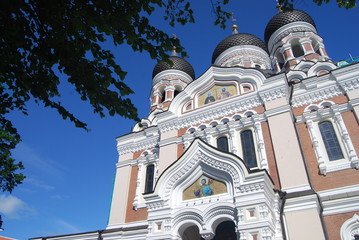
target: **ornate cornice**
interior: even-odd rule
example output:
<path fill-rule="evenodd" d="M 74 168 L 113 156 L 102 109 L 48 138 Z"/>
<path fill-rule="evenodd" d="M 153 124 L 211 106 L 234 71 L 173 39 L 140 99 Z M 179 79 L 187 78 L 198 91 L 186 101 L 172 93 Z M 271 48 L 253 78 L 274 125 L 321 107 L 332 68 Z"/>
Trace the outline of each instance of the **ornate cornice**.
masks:
<path fill-rule="evenodd" d="M 124 155 L 123 154 L 136 152 L 150 148 L 152 148 L 156 146 L 158 144 L 159 140 L 159 135 L 149 136 L 144 139 L 136 139 L 136 135 L 134 135 L 131 141 L 132 142 L 123 143 L 119 142 L 117 146 L 117 150 L 120 155 Z"/>
<path fill-rule="evenodd" d="M 292 100 L 292 105 L 294 108 L 307 105 L 312 103 L 314 102 L 318 102 L 323 100 L 332 98 L 344 94 L 343 90 L 337 85 L 332 85 L 327 87 L 315 88 L 317 89 L 311 91 L 309 90 L 302 93 L 294 96 Z"/>

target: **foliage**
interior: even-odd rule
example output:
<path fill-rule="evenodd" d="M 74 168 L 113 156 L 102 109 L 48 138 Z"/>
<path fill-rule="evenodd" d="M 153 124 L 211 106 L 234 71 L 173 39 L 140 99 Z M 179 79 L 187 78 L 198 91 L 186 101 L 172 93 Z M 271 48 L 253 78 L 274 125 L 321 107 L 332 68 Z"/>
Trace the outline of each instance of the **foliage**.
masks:
<path fill-rule="evenodd" d="M 107 113 L 112 116 L 118 115 L 138 121 L 137 110 L 128 97 L 133 92 L 123 81 L 127 73 L 116 63 L 113 53 L 103 48 L 103 42 L 110 40 L 115 45 L 127 44 L 135 51 L 146 52 L 154 59 L 169 61 L 166 53 L 174 46 L 186 57 L 179 40 L 170 37 L 163 31 L 150 24 L 149 16 L 159 9 L 164 10 L 164 18 L 170 25 L 191 23 L 195 21 L 189 0 L 98 0 L 94 1 L 82 0 L 59 0 L 55 1 L 41 0 L 1 0 L 0 5 L 0 146 L 0 186 L 3 191 L 10 191 L 24 179 L 24 175 L 15 172 L 23 168 L 22 163 L 16 163 L 11 157 L 11 151 L 21 139 L 16 129 L 5 115 L 16 109 L 27 115 L 26 103 L 30 100 L 57 110 L 60 116 L 73 122 L 75 126 L 87 130 L 87 125 L 66 109 L 59 100 L 61 96 L 58 87 L 60 83 L 60 74 L 67 76 L 67 81 L 73 85 L 82 100 L 87 101 L 93 107 L 93 111 L 103 117 Z M 226 20 L 230 17 L 230 13 L 221 8 L 230 0 L 209 0 L 216 17 L 214 24 L 224 28 Z M 337 0 L 338 4 L 347 8 L 354 6 L 356 0 Z M 279 0 L 284 7 L 292 7 L 293 0 Z M 319 5 L 330 0 L 312 0 Z"/>
<path fill-rule="evenodd" d="M 178 51 L 185 55 L 178 39 L 173 39 L 161 30 L 150 24 L 149 17 L 157 9 L 165 9 L 165 18 L 173 27 L 176 23 L 183 24 L 194 22 L 193 11 L 188 0 L 124 0 L 120 1 L 102 0 L 91 1 L 85 0 L 60 0 L 56 1 L 38 0 L 3 0 L 0 4 L 0 58 L 0 93 L 1 107 L 0 111 L 1 157 L 0 167 L 1 175 L 0 187 L 5 191 L 11 191 L 15 185 L 21 183 L 25 176 L 14 172 L 23 168 L 22 163 L 15 163 L 11 157 L 11 151 L 20 140 L 20 136 L 5 115 L 16 109 L 27 115 L 26 103 L 31 99 L 40 104 L 57 110 L 63 119 L 70 119 L 76 126 L 87 130 L 87 125 L 76 117 L 61 104 L 59 88 L 60 80 L 59 73 L 68 76 L 67 81 L 71 83 L 79 94 L 81 99 L 88 102 L 92 105 L 94 112 L 104 117 L 106 112 L 112 116 L 116 114 L 131 119 L 138 120 L 137 110 L 127 96 L 133 92 L 123 81 L 127 73 L 115 62 L 114 54 L 103 48 L 103 42 L 110 40 L 115 45 L 127 44 L 135 51 L 148 52 L 151 58 L 169 60 L 166 54 L 175 44 Z M 223 27 L 226 18 L 229 14 L 221 10 L 220 4 L 226 4 L 228 0 L 213 2 L 219 18 L 215 22 Z"/>
<path fill-rule="evenodd" d="M 336 0 L 338 7 L 342 7 L 347 9 L 356 7 L 356 0 Z M 283 7 L 284 10 L 289 10 L 293 9 L 294 6 L 293 5 L 294 0 L 278 0 L 279 4 Z M 329 0 L 313 0 L 313 2 L 320 6 L 324 3 L 328 3 L 331 1 Z"/>

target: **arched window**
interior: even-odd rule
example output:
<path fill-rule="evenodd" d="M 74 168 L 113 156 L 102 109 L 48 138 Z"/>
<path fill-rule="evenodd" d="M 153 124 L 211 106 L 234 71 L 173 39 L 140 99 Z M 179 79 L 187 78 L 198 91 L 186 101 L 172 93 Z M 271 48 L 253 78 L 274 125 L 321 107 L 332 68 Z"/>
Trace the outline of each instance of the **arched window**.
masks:
<path fill-rule="evenodd" d="M 335 132 L 332 123 L 329 121 L 323 121 L 318 124 L 320 131 L 328 156 L 329 160 L 332 161 L 344 158 L 343 154 L 341 149 Z"/>
<path fill-rule="evenodd" d="M 225 136 L 217 138 L 217 148 L 222 151 L 227 152 L 229 152 L 228 141 L 227 137 Z"/>
<path fill-rule="evenodd" d="M 152 163 L 151 165 L 147 166 L 146 171 L 145 188 L 145 193 L 148 193 L 153 191 L 154 175 L 154 166 Z"/>
<path fill-rule="evenodd" d="M 280 51 L 278 51 L 276 56 L 278 65 L 279 65 L 280 69 L 282 69 L 284 65 L 284 61 L 285 63 L 283 55 Z"/>
<path fill-rule="evenodd" d="M 241 141 L 243 156 L 243 158 L 247 167 L 250 168 L 257 167 L 257 163 L 255 149 L 254 144 L 252 131 L 250 130 L 246 130 L 241 132 Z"/>
<path fill-rule="evenodd" d="M 310 38 L 312 47 L 314 51 L 315 52 L 319 55 L 321 55 L 320 48 L 320 46 L 317 40 L 313 38 Z"/>
<path fill-rule="evenodd" d="M 300 45 L 299 39 L 295 39 L 291 41 L 291 46 L 294 58 L 295 57 L 299 57 L 304 55 L 304 53 L 301 43 Z"/>
<path fill-rule="evenodd" d="M 161 94 L 161 98 L 160 103 L 163 103 L 165 101 L 166 93 L 164 90 Z"/>
<path fill-rule="evenodd" d="M 175 90 L 174 91 L 174 96 L 172 97 L 175 97 L 181 92 L 177 90 L 177 89 Z"/>

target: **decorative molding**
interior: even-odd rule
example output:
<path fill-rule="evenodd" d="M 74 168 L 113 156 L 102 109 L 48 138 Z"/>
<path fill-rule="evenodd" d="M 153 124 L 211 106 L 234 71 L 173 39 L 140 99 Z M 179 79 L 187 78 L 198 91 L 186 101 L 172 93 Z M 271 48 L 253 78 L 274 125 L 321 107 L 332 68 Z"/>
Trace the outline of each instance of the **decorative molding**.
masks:
<path fill-rule="evenodd" d="M 152 85 L 154 86 L 161 82 L 162 81 L 179 80 L 184 82 L 187 84 L 188 84 L 194 80 L 186 73 L 182 71 L 173 69 L 168 69 L 170 70 L 166 70 L 159 73 L 153 78 Z"/>
<path fill-rule="evenodd" d="M 132 153 L 147 149 L 156 147 L 159 141 L 159 135 L 152 136 L 148 136 L 144 139 L 143 136 L 139 136 L 135 134 L 131 134 L 132 138 L 131 141 L 120 141 L 123 139 L 119 138 L 117 140 L 118 142 L 117 146 L 117 150 L 119 154 L 119 155 L 123 155 L 127 153 Z"/>
<path fill-rule="evenodd" d="M 292 101 L 292 106 L 295 108 L 307 105 L 316 102 L 318 102 L 323 100 L 328 99 L 341 95 L 345 94 L 344 93 L 338 85 L 332 85 L 330 86 L 317 88 L 314 90 L 310 91 L 306 91 L 300 94 L 294 94 Z"/>
<path fill-rule="evenodd" d="M 300 211 L 310 209 L 319 209 L 319 205 L 318 200 L 316 194 L 313 194 L 309 195 L 292 198 L 290 198 L 286 200 L 286 203 L 284 207 L 284 213 L 286 213 L 296 211 Z"/>
<path fill-rule="evenodd" d="M 355 236 L 355 235 L 359 235 L 359 215 L 355 214 L 354 213 L 353 217 L 344 222 L 340 230 L 341 240 L 352 240 L 356 239 Z"/>

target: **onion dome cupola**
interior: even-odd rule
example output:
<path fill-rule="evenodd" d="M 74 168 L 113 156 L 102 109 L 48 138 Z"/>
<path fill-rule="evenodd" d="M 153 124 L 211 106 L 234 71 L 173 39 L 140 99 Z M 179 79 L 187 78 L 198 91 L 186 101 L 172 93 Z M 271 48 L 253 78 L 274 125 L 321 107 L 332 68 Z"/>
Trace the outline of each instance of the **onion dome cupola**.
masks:
<path fill-rule="evenodd" d="M 155 67 L 152 74 L 153 80 L 156 76 L 156 75 L 162 72 L 167 70 L 171 71 L 172 70 L 176 70 L 181 71 L 189 75 L 192 79 L 192 81 L 195 77 L 194 71 L 193 68 L 189 62 L 184 59 L 177 56 L 170 56 L 169 58 L 171 62 L 172 60 L 173 65 L 170 64 L 164 61 L 159 62 Z"/>
<path fill-rule="evenodd" d="M 189 62 L 182 58 L 177 56 L 176 47 L 173 47 L 172 53 L 169 59 L 172 63 L 164 61 L 157 63 L 153 70 L 152 77 L 153 78 L 152 83 L 153 87 L 152 88 L 150 100 L 151 100 L 151 111 L 156 109 L 160 109 L 164 110 L 167 109 L 170 103 L 176 95 L 182 91 L 187 85 L 195 79 L 195 74 L 194 70 L 192 66 Z"/>
<path fill-rule="evenodd" d="M 268 48 L 270 56 L 276 72 L 279 72 L 285 69 L 287 69 L 296 65 L 302 60 L 325 61 L 329 60 L 323 44 L 323 39 L 318 35 L 314 20 L 305 12 L 300 10 L 295 10 L 284 12 L 282 11 L 280 6 L 277 6 L 279 11 L 268 23 L 265 30 L 264 38 Z"/>
<path fill-rule="evenodd" d="M 255 36 L 251 34 L 245 33 L 238 33 L 236 24 L 232 26 L 233 34 L 229 36 L 220 42 L 215 49 L 212 56 L 212 64 L 219 66 L 230 67 L 235 66 L 239 66 L 247 68 L 271 69 L 271 63 L 269 57 L 267 48 L 265 44 L 262 40 Z"/>

